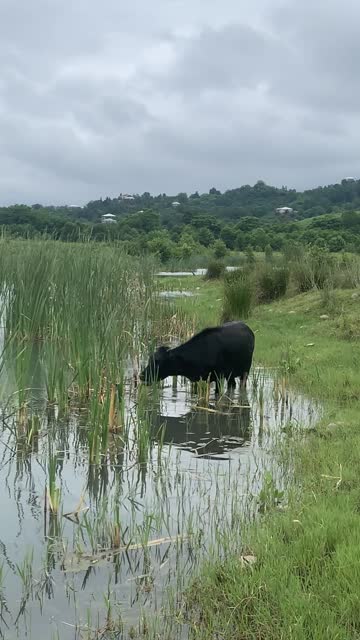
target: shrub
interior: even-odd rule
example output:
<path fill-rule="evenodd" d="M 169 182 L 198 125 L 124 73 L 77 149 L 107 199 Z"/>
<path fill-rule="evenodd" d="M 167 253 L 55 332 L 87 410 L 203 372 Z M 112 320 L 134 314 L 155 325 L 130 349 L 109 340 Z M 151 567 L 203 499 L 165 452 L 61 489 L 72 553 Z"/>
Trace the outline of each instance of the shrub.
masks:
<path fill-rule="evenodd" d="M 248 317 L 251 311 L 253 304 L 253 283 L 251 277 L 247 274 L 239 270 L 228 273 L 226 273 L 224 279 L 224 287 L 223 306 L 222 319 L 224 322 Z"/>
<path fill-rule="evenodd" d="M 225 266 L 221 261 L 217 260 L 213 260 L 209 262 L 205 276 L 206 279 L 210 280 L 219 279 L 224 275 L 225 271 Z"/>
<path fill-rule="evenodd" d="M 322 312 L 326 311 L 326 313 L 330 313 L 332 315 L 339 315 L 340 308 L 336 290 L 332 286 L 330 281 L 321 291 L 320 301 L 320 305 Z"/>
<path fill-rule="evenodd" d="M 292 241 L 294 240 L 290 240 L 284 244 L 283 252 L 283 256 L 286 262 L 299 261 L 303 261 L 305 252 L 303 247 L 297 242 Z"/>
<path fill-rule="evenodd" d="M 345 249 L 346 244 L 345 241 L 342 236 L 338 234 L 331 237 L 328 244 L 330 252 L 339 252 Z"/>
<path fill-rule="evenodd" d="M 312 275 L 312 271 L 310 265 L 305 261 L 296 261 L 292 267 L 292 274 L 297 291 L 301 293 L 308 291 L 314 288 L 314 285 Z"/>
<path fill-rule="evenodd" d="M 286 268 L 280 267 L 271 267 L 267 265 L 257 271 L 257 293 L 259 302 L 270 302 L 284 296 L 286 292 L 289 280 L 289 270 Z"/>
<path fill-rule="evenodd" d="M 323 289 L 332 280 L 334 271 L 334 262 L 328 251 L 319 247 L 312 247 L 304 257 L 304 259 L 295 262 L 292 269 L 293 277 L 298 291 L 303 292 L 308 291 L 314 288 Z"/>
<path fill-rule="evenodd" d="M 213 246 L 214 254 L 215 258 L 222 258 L 226 255 L 227 251 L 227 248 L 225 244 L 222 240 L 219 239 L 214 242 Z"/>
<path fill-rule="evenodd" d="M 247 264 L 250 266 L 254 265 L 256 263 L 256 259 L 252 247 L 248 246 L 245 250 L 245 255 Z"/>

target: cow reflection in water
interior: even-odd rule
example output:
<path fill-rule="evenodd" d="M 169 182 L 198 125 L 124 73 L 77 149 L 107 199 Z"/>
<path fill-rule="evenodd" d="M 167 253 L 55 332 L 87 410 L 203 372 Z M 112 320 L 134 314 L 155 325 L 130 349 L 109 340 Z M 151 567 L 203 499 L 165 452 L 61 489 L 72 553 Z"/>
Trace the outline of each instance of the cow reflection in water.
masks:
<path fill-rule="evenodd" d="M 233 406 L 229 403 L 217 408 L 215 413 L 199 409 L 189 412 L 182 416 L 168 416 L 157 414 L 153 415 L 152 420 L 153 434 L 156 440 L 160 440 L 168 444 L 172 443 L 181 449 L 191 451 L 199 457 L 212 457 L 226 453 L 249 443 L 251 430 L 250 407 L 246 396 L 241 395 L 241 406 Z"/>

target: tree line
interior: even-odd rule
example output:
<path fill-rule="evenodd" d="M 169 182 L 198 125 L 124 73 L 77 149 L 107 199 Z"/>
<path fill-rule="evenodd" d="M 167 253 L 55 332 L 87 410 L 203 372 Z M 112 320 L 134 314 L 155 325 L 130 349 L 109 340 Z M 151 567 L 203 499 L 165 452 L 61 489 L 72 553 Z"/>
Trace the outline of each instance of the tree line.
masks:
<path fill-rule="evenodd" d="M 158 255 L 163 263 L 173 258 L 185 259 L 194 254 L 210 252 L 218 257 L 223 257 L 230 251 L 251 249 L 260 251 L 271 250 L 282 250 L 289 242 L 309 246 L 320 246 L 335 252 L 343 250 L 360 252 L 360 194 L 360 181 L 349 182 L 345 180 L 341 184 L 322 187 L 301 193 L 284 188 L 278 189 L 259 182 L 253 187 L 245 186 L 222 193 L 213 187 L 208 194 L 178 194 L 174 197 L 163 194 L 155 197 L 145 194 L 127 199 L 123 197 L 90 202 L 84 207 L 44 207 L 38 204 L 32 206 L 18 205 L 0 208 L 0 227 L 8 236 L 25 238 L 46 237 L 73 242 L 87 240 L 122 243 L 132 255 L 148 252 Z M 101 224 L 101 215 L 112 212 L 116 217 L 116 224 Z M 285 207 L 285 211 L 277 212 L 279 207 Z"/>

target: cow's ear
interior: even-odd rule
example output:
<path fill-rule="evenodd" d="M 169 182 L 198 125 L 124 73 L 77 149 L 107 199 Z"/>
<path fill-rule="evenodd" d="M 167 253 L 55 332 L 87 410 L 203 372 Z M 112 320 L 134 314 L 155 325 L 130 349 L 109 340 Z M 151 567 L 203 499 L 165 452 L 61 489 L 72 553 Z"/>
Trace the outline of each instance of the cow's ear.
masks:
<path fill-rule="evenodd" d="M 156 357 L 160 358 L 164 357 L 169 350 L 169 347 L 162 345 L 160 346 L 159 346 L 156 352 Z"/>

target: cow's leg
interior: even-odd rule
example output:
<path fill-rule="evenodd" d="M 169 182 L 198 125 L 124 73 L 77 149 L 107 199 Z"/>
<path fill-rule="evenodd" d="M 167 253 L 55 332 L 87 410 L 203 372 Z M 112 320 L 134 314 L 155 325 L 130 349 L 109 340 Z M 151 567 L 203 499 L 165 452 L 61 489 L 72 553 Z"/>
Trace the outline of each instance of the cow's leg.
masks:
<path fill-rule="evenodd" d="M 247 388 L 246 387 L 248 376 L 248 372 L 244 372 L 241 376 L 240 383 L 240 387 L 243 389 Z"/>
<path fill-rule="evenodd" d="M 191 384 L 191 390 L 194 395 L 197 395 L 198 391 L 198 382 L 196 381 L 192 381 Z"/>
<path fill-rule="evenodd" d="M 214 377 L 215 385 L 215 395 L 218 396 L 220 395 L 221 387 L 221 381 L 219 377 L 217 376 Z"/>
<path fill-rule="evenodd" d="M 227 381 L 228 389 L 229 390 L 233 391 L 236 387 L 236 382 L 235 378 L 232 374 L 228 377 Z"/>

